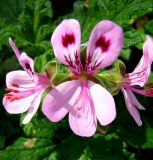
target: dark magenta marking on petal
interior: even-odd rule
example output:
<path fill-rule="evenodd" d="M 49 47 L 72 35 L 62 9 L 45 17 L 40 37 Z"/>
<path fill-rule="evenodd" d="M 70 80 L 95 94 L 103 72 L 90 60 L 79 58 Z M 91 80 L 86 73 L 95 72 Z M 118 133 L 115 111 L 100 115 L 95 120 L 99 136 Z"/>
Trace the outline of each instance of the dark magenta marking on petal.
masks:
<path fill-rule="evenodd" d="M 16 96 L 10 93 L 6 94 L 4 94 L 5 98 L 9 101 L 11 102 L 22 99 L 23 98 L 25 97 L 20 96 Z"/>
<path fill-rule="evenodd" d="M 28 71 L 30 69 L 31 71 L 31 68 L 29 64 L 30 63 L 25 63 L 25 66 Z"/>
<path fill-rule="evenodd" d="M 25 63 L 25 67 L 27 70 L 27 71 L 32 73 L 33 75 L 33 72 L 29 63 Z"/>
<path fill-rule="evenodd" d="M 75 38 L 73 34 L 66 34 L 66 35 L 62 37 L 62 42 L 63 46 L 67 48 L 68 46 L 68 45 L 76 43 L 75 42 Z"/>
<path fill-rule="evenodd" d="M 18 88 L 20 87 L 18 84 L 14 83 L 12 83 L 11 86 Z"/>
<path fill-rule="evenodd" d="M 110 45 L 110 40 L 105 40 L 107 39 L 103 36 L 101 36 L 96 42 L 96 44 L 95 42 L 96 47 L 100 47 L 103 53 L 104 52 L 105 52 L 109 49 Z"/>

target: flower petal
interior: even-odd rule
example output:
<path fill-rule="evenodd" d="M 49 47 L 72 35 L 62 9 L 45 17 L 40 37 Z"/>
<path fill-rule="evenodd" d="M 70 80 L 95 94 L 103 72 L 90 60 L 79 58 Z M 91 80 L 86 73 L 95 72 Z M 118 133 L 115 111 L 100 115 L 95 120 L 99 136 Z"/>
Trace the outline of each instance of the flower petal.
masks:
<path fill-rule="evenodd" d="M 14 89 L 18 88 L 20 90 L 24 90 L 25 87 L 25 89 L 27 88 L 34 87 L 35 85 L 32 80 L 31 77 L 26 73 L 28 72 L 22 71 L 18 70 L 20 71 L 15 71 L 9 72 L 6 76 L 6 84 L 8 88 L 14 88 Z"/>
<path fill-rule="evenodd" d="M 23 53 L 20 54 L 20 52 L 11 38 L 9 38 L 9 42 L 13 50 L 17 57 L 20 64 L 24 69 L 24 70 L 28 72 L 28 75 L 29 73 L 31 77 L 32 76 L 34 71 L 34 63 L 32 59 L 28 56 L 27 55 L 27 54 L 23 52 Z"/>
<path fill-rule="evenodd" d="M 29 123 L 32 118 L 37 111 L 40 104 L 41 98 L 44 91 L 43 89 L 42 91 L 37 94 L 34 99 L 32 103 L 32 104 L 28 110 L 28 112 L 26 116 L 24 118 L 22 123 L 25 124 Z"/>
<path fill-rule="evenodd" d="M 70 111 L 69 116 L 69 122 L 70 126 L 74 133 L 80 136 L 83 136 L 88 137 L 93 135 L 96 131 L 97 121 L 94 109 L 94 104 L 93 106 L 92 98 L 90 94 L 87 82 L 86 80 L 84 84 L 84 81 L 81 86 L 81 91 L 79 96 L 78 99 L 75 104 Z"/>
<path fill-rule="evenodd" d="M 128 93 L 126 89 L 122 88 L 121 89 L 121 90 L 123 93 L 126 105 L 129 112 L 134 119 L 138 126 L 141 126 L 142 124 L 142 122 L 140 118 L 140 115 L 137 109 L 132 102 Z"/>
<path fill-rule="evenodd" d="M 16 56 L 18 59 L 19 61 L 20 53 L 20 52 L 11 38 L 9 38 L 9 44 L 11 45 L 12 49 L 16 55 Z"/>
<path fill-rule="evenodd" d="M 62 63 L 68 66 L 73 70 L 76 70 L 77 73 L 80 68 L 81 63 L 80 58 L 80 39 L 81 35 L 79 22 L 77 20 L 73 19 L 66 19 L 61 22 L 55 30 L 51 38 L 51 42 L 53 47 L 54 53 L 57 59 Z"/>
<path fill-rule="evenodd" d="M 132 91 L 130 90 L 126 90 L 130 98 L 132 103 L 139 109 L 141 110 L 145 110 L 145 109 L 139 102 L 136 98 Z"/>
<path fill-rule="evenodd" d="M 28 56 L 27 55 L 27 54 L 23 52 L 20 56 L 19 61 L 21 65 L 28 74 L 32 77 L 33 77 L 34 73 L 34 63 L 32 59 Z"/>
<path fill-rule="evenodd" d="M 93 71 L 91 70 L 96 70 L 100 68 L 108 66 L 112 64 L 118 56 L 123 46 L 123 42 L 124 40 L 122 28 L 116 24 L 108 20 L 103 20 L 97 24 L 93 30 L 89 39 L 87 50 L 86 67 L 88 72 Z"/>
<path fill-rule="evenodd" d="M 11 101 L 4 96 L 3 100 L 3 104 L 7 112 L 11 114 L 17 114 L 22 113 L 28 110 L 31 105 L 31 104 L 33 101 L 36 94 L 32 94 L 32 95 L 25 98 L 23 98 L 16 100 Z"/>
<path fill-rule="evenodd" d="M 50 91 L 50 92 L 46 97 L 43 103 L 42 109 L 43 113 L 47 116 L 47 118 L 54 122 L 60 121 L 69 111 L 74 105 L 80 93 L 80 89 L 81 89 L 80 85 L 80 81 L 72 80 L 73 81 L 68 81 L 61 84 L 56 87 Z"/>
<path fill-rule="evenodd" d="M 152 64 L 153 58 L 153 40 L 150 36 L 146 36 L 146 40 L 143 46 L 143 55 L 139 63 L 136 67 L 133 72 L 139 72 L 143 71 L 146 67 L 146 66 L 150 66 Z"/>
<path fill-rule="evenodd" d="M 116 112 L 115 103 L 113 98 L 111 94 L 104 88 L 98 84 L 97 84 L 93 82 L 89 81 L 90 92 L 93 102 L 95 110 L 95 111 L 97 118 L 99 121 L 101 125 L 106 125 L 110 123 L 114 120 L 116 116 Z"/>
<path fill-rule="evenodd" d="M 126 75 L 126 81 L 129 81 L 131 86 L 138 85 L 141 87 L 145 86 L 144 85 L 147 81 L 150 74 L 152 62 L 153 62 L 153 40 L 150 36 L 146 36 L 146 40 L 143 46 L 143 55 L 141 59 L 140 60 L 140 61 L 136 67 L 133 72 Z"/>

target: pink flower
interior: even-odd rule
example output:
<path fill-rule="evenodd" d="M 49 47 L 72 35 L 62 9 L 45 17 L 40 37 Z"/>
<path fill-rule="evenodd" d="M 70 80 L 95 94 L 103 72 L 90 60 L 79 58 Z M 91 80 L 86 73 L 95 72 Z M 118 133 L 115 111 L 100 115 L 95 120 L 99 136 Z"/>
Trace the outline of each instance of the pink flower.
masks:
<path fill-rule="evenodd" d="M 140 87 L 143 87 L 146 82 L 147 82 L 151 69 L 151 65 L 153 61 L 153 40 L 150 36 L 146 36 L 146 41 L 143 46 L 143 55 L 139 63 L 136 67 L 132 73 L 129 73 L 125 75 L 124 81 L 121 85 L 121 90 L 123 93 L 125 100 L 126 105 L 129 112 L 139 126 L 143 125 L 142 124 L 142 122 L 140 118 L 140 113 L 139 115 L 138 109 L 143 110 L 145 109 L 138 101 L 133 93 L 134 92 L 142 95 L 149 96 L 153 97 L 153 88 L 152 88 L 145 90 L 141 90 Z"/>
<path fill-rule="evenodd" d="M 6 76 L 6 83 L 7 87 L 6 90 L 11 92 L 6 94 L 5 93 L 3 100 L 3 104 L 7 112 L 8 112 L 12 114 L 17 114 L 22 113 L 28 111 L 28 112 L 23 121 L 23 125 L 29 122 L 38 109 L 41 99 L 43 93 L 46 88 L 50 86 L 50 84 L 49 80 L 45 74 L 39 74 L 35 72 L 34 71 L 34 64 L 33 60 L 29 57 L 24 52 L 20 54 L 20 52 L 16 46 L 15 45 L 11 38 L 10 37 L 9 42 L 10 44 L 17 57 L 18 61 L 25 71 L 20 70 L 16 71 L 9 72 Z"/>
<path fill-rule="evenodd" d="M 75 134 L 82 136 L 91 136 L 95 133 L 97 124 L 97 118 L 101 125 L 106 125 L 112 122 L 116 115 L 115 105 L 114 100 L 111 94 L 104 88 L 98 84 L 91 81 L 93 75 L 95 71 L 101 68 L 111 65 L 115 60 L 118 56 L 121 49 L 123 45 L 123 34 L 122 30 L 119 26 L 112 22 L 107 20 L 102 21 L 97 24 L 93 30 L 89 39 L 86 55 L 86 64 L 82 64 L 80 57 L 80 41 L 81 35 L 79 22 L 74 19 L 70 19 L 66 20 L 63 20 L 55 30 L 52 36 L 51 40 L 56 58 L 62 63 L 68 66 L 74 75 L 76 80 L 67 81 L 59 85 L 52 90 L 47 96 L 44 101 L 42 109 L 43 112 L 51 121 L 56 122 L 62 120 L 69 111 L 69 123 L 71 128 Z"/>

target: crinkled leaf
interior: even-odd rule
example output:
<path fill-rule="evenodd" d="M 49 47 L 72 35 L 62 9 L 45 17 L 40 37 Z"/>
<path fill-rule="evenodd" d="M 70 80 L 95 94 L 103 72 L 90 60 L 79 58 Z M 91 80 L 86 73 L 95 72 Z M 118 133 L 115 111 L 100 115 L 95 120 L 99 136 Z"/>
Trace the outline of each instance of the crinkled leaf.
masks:
<path fill-rule="evenodd" d="M 35 115 L 35 116 L 28 124 L 24 125 L 23 126 L 24 133 L 28 136 L 32 137 L 43 138 L 48 138 L 52 137 L 55 133 L 55 132 L 57 129 L 58 125 L 55 123 L 50 122 L 47 118 L 40 114 L 41 115 L 37 114 L 39 115 Z M 23 115 L 21 118 L 21 122 L 23 117 Z"/>
<path fill-rule="evenodd" d="M 128 61 L 129 60 L 130 60 L 131 53 L 131 49 L 123 49 L 121 52 L 120 57 L 123 58 L 123 59 Z"/>
<path fill-rule="evenodd" d="M 43 73 L 45 70 L 45 65 L 49 62 L 54 59 L 53 55 L 50 49 L 49 51 L 43 54 L 44 55 L 40 55 L 40 56 L 35 58 L 34 63 L 35 67 L 35 71 Z"/>
<path fill-rule="evenodd" d="M 35 160 L 42 159 L 51 153 L 54 148 L 54 146 L 49 139 L 37 138 L 22 138 L 24 137 L 17 139 L 12 145 L 1 151 L 0 152 L 0 159 L 7 160 L 11 159 L 14 160 Z"/>
<path fill-rule="evenodd" d="M 153 20 L 150 20 L 145 27 L 145 28 L 149 33 L 149 34 L 153 35 Z"/>

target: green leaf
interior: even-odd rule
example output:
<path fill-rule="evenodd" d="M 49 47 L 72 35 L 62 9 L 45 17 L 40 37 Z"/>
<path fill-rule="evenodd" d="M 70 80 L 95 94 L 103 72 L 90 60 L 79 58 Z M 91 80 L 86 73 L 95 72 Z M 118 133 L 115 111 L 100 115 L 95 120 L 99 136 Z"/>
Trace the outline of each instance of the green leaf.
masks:
<path fill-rule="evenodd" d="M 144 149 L 148 148 L 146 149 L 150 148 L 153 148 L 153 128 L 149 127 L 147 127 L 146 130 L 146 138 L 145 143 L 143 143 L 141 147 Z"/>
<path fill-rule="evenodd" d="M 45 157 L 50 154 L 53 150 L 54 149 L 54 145 L 52 145 L 49 139 L 37 138 L 25 138 L 21 137 L 23 138 L 18 138 L 12 145 L 8 147 L 4 150 L 0 151 L 0 159 L 7 160 L 11 160 L 9 159 L 16 160 L 36 160 L 41 159 Z"/>
<path fill-rule="evenodd" d="M 74 160 L 74 159 L 76 160 L 80 158 L 82 154 L 85 147 L 85 145 L 82 138 L 80 137 L 74 136 L 72 136 L 70 137 L 66 140 L 61 143 L 58 147 L 56 151 L 56 155 L 54 152 L 54 154 L 56 158 L 56 159 L 61 160 Z M 66 150 L 65 148 L 66 146 Z"/>
<path fill-rule="evenodd" d="M 13 57 L 8 58 L 1 63 L 0 72 L 0 76 L 4 76 L 7 72 L 15 70 L 19 68 L 19 64 L 15 55 L 11 56 Z"/>
<path fill-rule="evenodd" d="M 1 0 L 0 11 L 0 17 L 1 17 L 5 18 L 7 22 L 11 23 L 15 23 L 17 22 L 17 18 L 18 16 L 21 12 L 23 8 L 23 3 L 24 5 L 25 0 L 10 0 L 4 1 L 6 0 Z"/>
<path fill-rule="evenodd" d="M 147 83 L 153 83 L 153 72 L 151 70 Z"/>
<path fill-rule="evenodd" d="M 149 31 L 149 34 L 153 35 L 153 20 L 150 20 L 145 27 L 145 28 L 147 31 L 148 33 Z"/>
<path fill-rule="evenodd" d="M 2 149 L 5 145 L 5 137 L 0 135 L 0 149 Z"/>
<path fill-rule="evenodd" d="M 126 160 L 126 159 L 129 160 L 130 155 L 129 153 L 128 158 L 126 153 L 125 155 L 124 149 L 125 149 L 123 144 L 121 140 L 121 139 L 116 138 L 109 136 L 112 134 L 109 134 L 105 135 L 95 135 L 91 140 L 90 138 L 87 142 L 89 148 L 88 149 L 88 150 L 90 154 L 90 158 L 92 159 L 99 160 L 103 159 L 104 160 L 119 160 L 120 158 Z"/>
<path fill-rule="evenodd" d="M 9 45 L 8 41 L 9 37 L 13 37 L 17 32 L 17 26 L 15 25 L 9 25 L 8 22 L 7 24 L 5 20 L 4 21 L 2 20 L 4 19 L 0 19 L 0 23 L 1 23 L 1 20 L 3 24 L 3 21 L 5 23 L 4 25 L 2 24 L 0 24 L 0 34 L 1 35 L 0 38 L 0 51 L 2 49 L 2 45 L 4 47 L 5 46 L 9 46 Z"/>
<path fill-rule="evenodd" d="M 53 54 L 51 50 L 48 51 L 42 55 L 40 55 L 40 56 L 35 58 L 34 61 L 34 63 L 35 71 L 43 73 L 45 70 L 45 65 L 49 62 L 54 59 Z"/>
<path fill-rule="evenodd" d="M 32 137 L 41 138 L 48 138 L 48 139 L 53 136 L 56 130 L 57 130 L 58 124 L 51 122 L 43 115 L 37 113 L 37 116 L 36 114 L 34 118 L 33 116 L 32 122 L 31 120 L 28 124 L 24 125 L 23 126 L 24 133 L 28 136 Z M 23 115 L 21 118 L 21 122 L 23 117 Z"/>
<path fill-rule="evenodd" d="M 125 41 L 124 44 L 124 48 L 129 48 L 131 46 L 136 46 L 138 48 L 142 48 L 142 46 L 145 40 L 145 35 L 142 30 L 136 31 L 138 30 L 132 29 L 131 30 L 124 33 L 125 40 L 123 41 Z"/>
<path fill-rule="evenodd" d="M 135 1 L 127 0 L 128 1 L 122 0 L 100 0 L 94 1 L 96 0 L 90 0 L 88 6 L 89 6 L 86 12 L 87 17 L 86 15 L 85 22 L 81 24 L 83 24 L 83 39 L 84 41 L 88 40 L 89 34 L 90 36 L 91 31 L 96 24 L 97 23 L 102 20 L 104 19 L 108 19 L 113 21 L 120 25 L 124 28 L 124 31 L 128 31 L 131 30 L 131 25 L 135 22 L 137 18 L 150 13 L 153 11 L 153 4 L 152 0 L 145 0 L 147 1 L 141 0 L 133 0 Z M 80 15 L 83 13 L 77 13 Z"/>
<path fill-rule="evenodd" d="M 123 59 L 128 61 L 129 59 L 130 61 L 131 51 L 130 49 L 123 49 L 121 52 L 120 57 L 124 58 Z"/>

